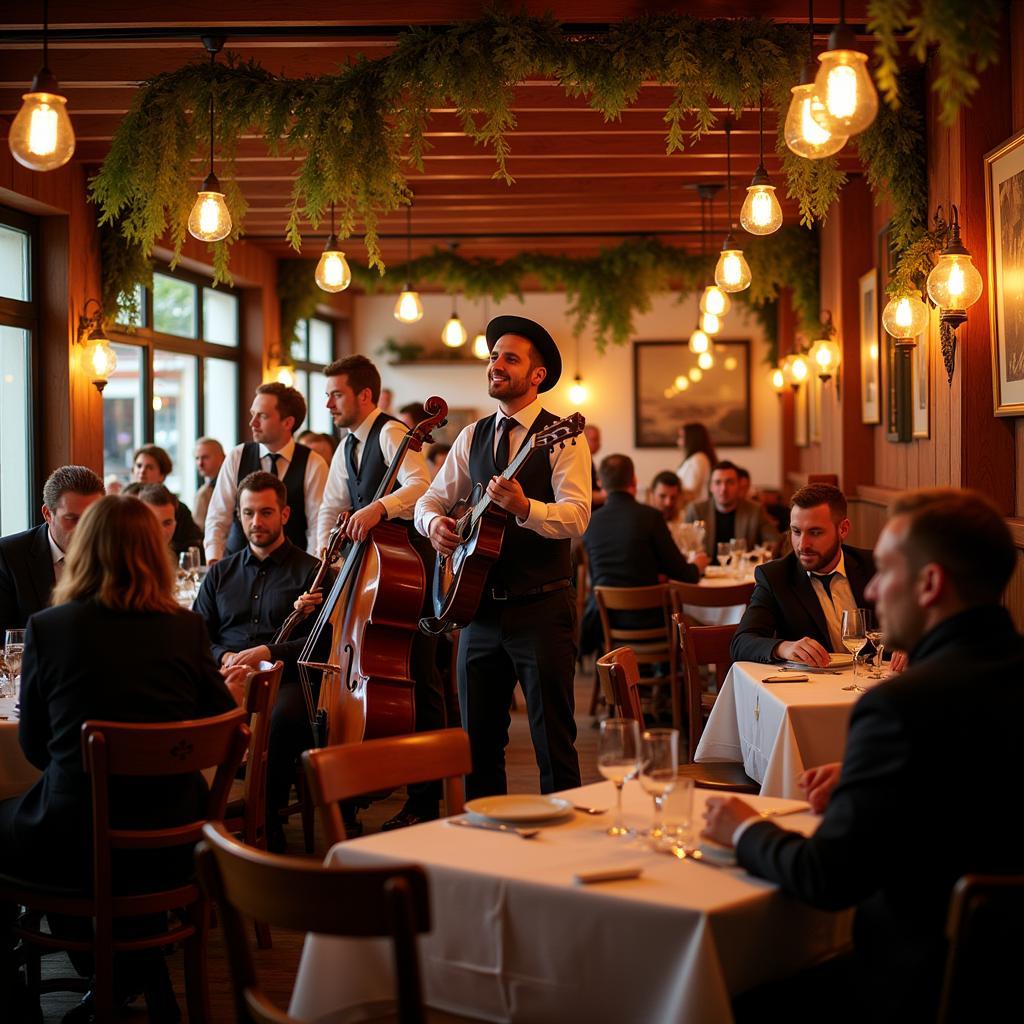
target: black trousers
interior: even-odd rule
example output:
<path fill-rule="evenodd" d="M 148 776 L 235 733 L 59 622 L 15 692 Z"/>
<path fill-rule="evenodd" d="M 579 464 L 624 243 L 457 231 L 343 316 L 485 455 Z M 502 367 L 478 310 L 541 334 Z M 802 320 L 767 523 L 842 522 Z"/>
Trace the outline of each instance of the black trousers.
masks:
<path fill-rule="evenodd" d="M 459 634 L 458 681 L 462 722 L 470 737 L 473 769 L 466 782 L 467 798 L 507 793 L 505 761 L 513 689 L 518 680 L 524 692 L 542 793 L 580 786 L 579 764 L 574 744 L 576 736 L 573 685 L 576 655 L 576 618 L 575 591 L 571 587 L 545 595 L 515 602 L 496 602 L 485 598 L 473 622 Z"/>

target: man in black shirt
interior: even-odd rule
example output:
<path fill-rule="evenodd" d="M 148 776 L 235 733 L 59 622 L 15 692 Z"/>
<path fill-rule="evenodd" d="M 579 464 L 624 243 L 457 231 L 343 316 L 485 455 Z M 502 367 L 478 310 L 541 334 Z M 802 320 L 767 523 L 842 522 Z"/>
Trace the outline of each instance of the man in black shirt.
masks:
<path fill-rule="evenodd" d="M 230 666 L 232 653 L 267 644 L 271 661 L 283 653 L 270 642 L 291 610 L 296 598 L 311 588 L 319 562 L 288 540 L 283 531 L 290 514 L 285 486 L 275 475 L 260 470 L 245 477 L 238 488 L 238 517 L 248 543 L 246 548 L 211 565 L 193 607 L 207 622 L 214 659 L 218 665 Z M 267 815 L 268 849 L 284 850 L 284 837 L 277 811 L 286 805 L 297 757 L 314 743 L 298 679 L 289 674 L 284 679 L 271 719 L 267 775 Z M 313 620 L 309 618 L 305 624 L 307 632 Z"/>

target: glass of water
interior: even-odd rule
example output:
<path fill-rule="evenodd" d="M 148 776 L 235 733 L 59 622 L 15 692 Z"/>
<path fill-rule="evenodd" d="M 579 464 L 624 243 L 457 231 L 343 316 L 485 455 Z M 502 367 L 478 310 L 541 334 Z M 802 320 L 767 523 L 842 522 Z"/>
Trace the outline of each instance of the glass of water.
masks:
<path fill-rule="evenodd" d="M 615 784 L 617 799 L 615 821 L 607 831 L 610 836 L 625 836 L 631 834 L 631 830 L 624 826 L 622 815 L 622 793 L 624 782 L 636 775 L 639 767 L 640 743 L 639 727 L 634 719 L 610 718 L 601 722 L 598 749 L 598 769 L 601 775 Z"/>
<path fill-rule="evenodd" d="M 6 664 L 6 670 L 7 682 L 3 695 L 18 697 L 23 656 L 25 631 L 21 629 L 10 629 L 5 632 L 4 651 L 4 660 Z"/>
<path fill-rule="evenodd" d="M 678 770 L 678 730 L 669 728 L 649 729 L 642 733 L 639 777 L 642 788 L 653 797 L 654 814 L 648 836 L 656 845 L 666 834 L 663 818 L 663 802 L 665 797 L 675 787 Z"/>

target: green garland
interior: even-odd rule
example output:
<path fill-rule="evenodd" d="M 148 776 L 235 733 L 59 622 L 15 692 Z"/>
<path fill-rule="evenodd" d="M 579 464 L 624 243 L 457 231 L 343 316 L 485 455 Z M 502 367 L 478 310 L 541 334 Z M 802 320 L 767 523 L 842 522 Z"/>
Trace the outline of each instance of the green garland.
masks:
<path fill-rule="evenodd" d="M 130 330 L 132 325 L 139 322 L 141 312 L 138 302 L 138 287 L 152 288 L 153 265 L 151 260 L 146 256 L 140 243 L 128 241 L 116 223 L 102 224 L 100 231 L 102 282 L 102 308 L 106 321 L 115 320 Z"/>

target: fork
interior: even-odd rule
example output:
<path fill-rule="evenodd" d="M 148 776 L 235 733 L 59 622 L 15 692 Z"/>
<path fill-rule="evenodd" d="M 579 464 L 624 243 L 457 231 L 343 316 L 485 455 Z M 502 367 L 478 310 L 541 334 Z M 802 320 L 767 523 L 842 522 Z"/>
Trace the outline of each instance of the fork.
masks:
<path fill-rule="evenodd" d="M 610 809 L 606 808 L 598 808 L 579 805 L 573 805 L 573 809 L 579 812 L 587 815 L 596 816 L 607 814 Z"/>

